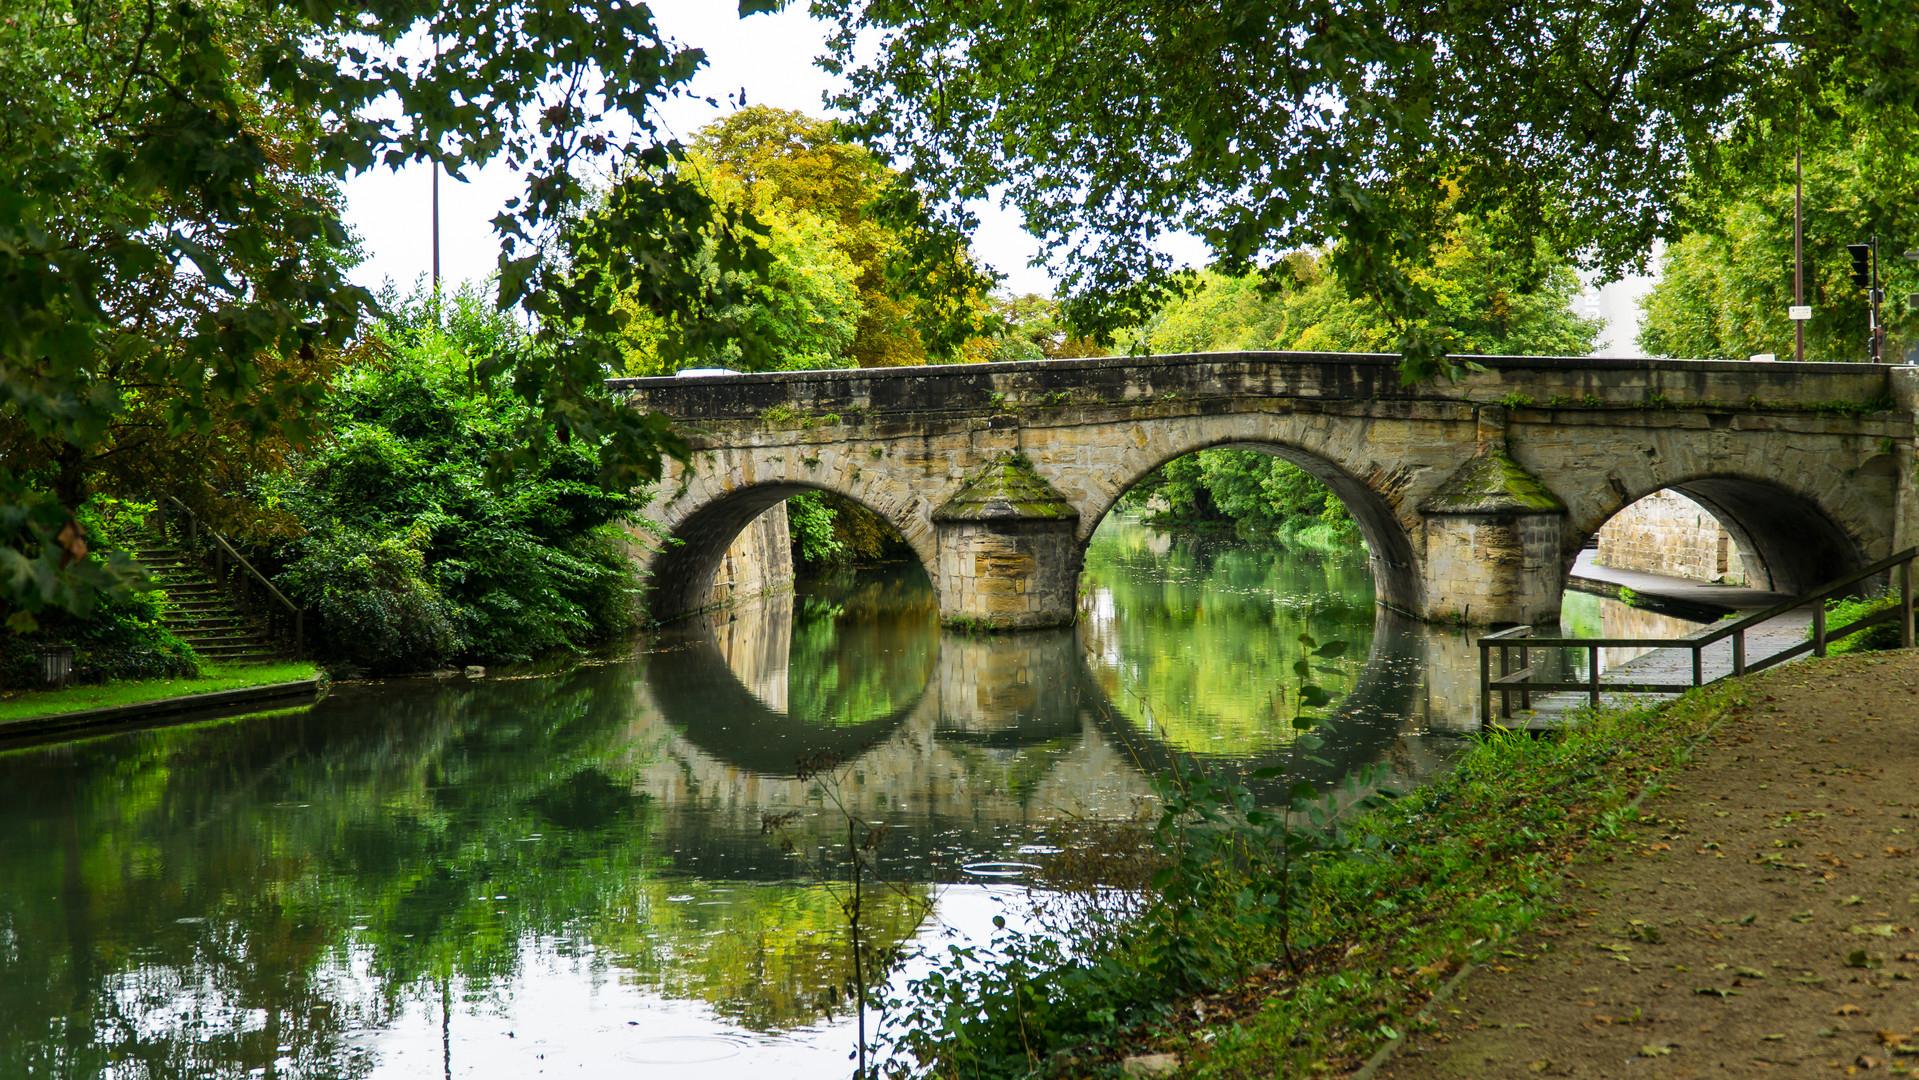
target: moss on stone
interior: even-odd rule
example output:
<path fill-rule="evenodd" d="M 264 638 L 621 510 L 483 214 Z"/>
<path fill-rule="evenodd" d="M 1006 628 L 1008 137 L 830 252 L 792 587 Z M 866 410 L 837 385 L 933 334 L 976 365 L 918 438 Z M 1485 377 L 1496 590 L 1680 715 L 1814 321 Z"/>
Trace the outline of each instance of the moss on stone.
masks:
<path fill-rule="evenodd" d="M 1428 513 L 1474 514 L 1523 513 L 1563 513 L 1566 507 L 1542 483 L 1511 458 L 1503 446 L 1493 445 L 1484 449 L 1452 475 L 1435 494 L 1420 505 L 1421 510 Z"/>
<path fill-rule="evenodd" d="M 1031 462 L 1022 455 L 1005 455 L 991 462 L 967 482 L 951 500 L 933 513 L 935 521 L 966 521 L 1020 519 L 1068 520 L 1078 518 L 1078 511 L 1033 470 Z"/>

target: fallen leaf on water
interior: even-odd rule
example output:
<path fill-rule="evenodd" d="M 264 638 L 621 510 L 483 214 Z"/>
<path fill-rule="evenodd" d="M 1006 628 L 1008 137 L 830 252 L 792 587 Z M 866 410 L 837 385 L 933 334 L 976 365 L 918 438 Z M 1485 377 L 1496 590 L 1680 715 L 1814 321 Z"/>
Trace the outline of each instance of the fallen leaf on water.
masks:
<path fill-rule="evenodd" d="M 1863 1015 L 1865 1011 L 1858 1005 L 1849 1003 L 1838 1007 L 1833 1011 L 1832 1015 L 1841 1016 Z"/>
<path fill-rule="evenodd" d="M 1861 925 L 1856 924 L 1848 928 L 1847 932 L 1856 935 L 1865 935 L 1885 937 L 1892 937 L 1898 929 L 1895 924 L 1883 924 Z"/>
<path fill-rule="evenodd" d="M 1849 967 L 1875 969 L 1882 967 L 1884 963 L 1883 957 L 1863 950 L 1856 950 L 1846 955 L 1845 964 Z"/>
<path fill-rule="evenodd" d="M 1647 1058 L 1671 1054 L 1672 1046 L 1663 1046 L 1652 1044 L 1648 1044 L 1640 1048 L 1639 1055 Z"/>
<path fill-rule="evenodd" d="M 1713 996 L 1724 998 L 1732 996 L 1740 996 L 1741 992 L 1714 987 L 1703 987 L 1692 990 L 1696 995 Z"/>
<path fill-rule="evenodd" d="M 1734 969 L 1734 973 L 1739 976 L 1747 978 L 1762 979 L 1767 978 L 1766 974 L 1756 969 L 1748 967 L 1739 967 Z"/>
<path fill-rule="evenodd" d="M 1854 906 L 1862 904 L 1864 900 L 1857 894 L 1848 896 L 1840 902 L 1840 906 Z"/>

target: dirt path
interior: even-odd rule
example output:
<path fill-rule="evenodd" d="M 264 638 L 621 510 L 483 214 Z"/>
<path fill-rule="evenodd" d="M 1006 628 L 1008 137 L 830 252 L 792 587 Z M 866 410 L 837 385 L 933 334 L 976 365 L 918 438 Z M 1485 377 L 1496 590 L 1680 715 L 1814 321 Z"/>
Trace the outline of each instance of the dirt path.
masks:
<path fill-rule="evenodd" d="M 1693 768 L 1642 806 L 1647 818 L 1611 854 L 1573 868 L 1565 917 L 1524 936 L 1473 972 L 1437 1012 L 1438 1026 L 1416 1035 L 1377 1075 L 1394 1078 L 1807 1076 L 1919 1074 L 1919 1027 L 1919 749 L 1919 650 L 1795 664 L 1751 679 L 1746 708 L 1725 719 Z"/>

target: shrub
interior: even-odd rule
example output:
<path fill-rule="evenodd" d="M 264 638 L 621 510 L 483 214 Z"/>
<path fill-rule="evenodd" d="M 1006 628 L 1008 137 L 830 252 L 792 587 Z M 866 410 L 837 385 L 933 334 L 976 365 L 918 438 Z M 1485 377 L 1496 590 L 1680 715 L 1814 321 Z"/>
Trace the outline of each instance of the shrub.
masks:
<path fill-rule="evenodd" d="M 401 672 L 439 667 L 462 648 L 455 611 L 425 574 L 422 532 L 378 538 L 346 528 L 311 537 L 304 554 L 282 576 L 283 585 L 316 613 L 316 644 L 323 653 L 370 672 Z"/>
<path fill-rule="evenodd" d="M 308 531 L 263 559 L 283 571 L 282 588 L 297 601 L 319 609 L 319 654 L 371 671 L 418 670 L 461 657 L 487 661 L 525 658 L 553 648 L 575 648 L 632 626 L 634 577 L 619 528 L 640 504 L 635 496 L 600 488 L 598 459 L 579 445 L 549 444 L 526 456 L 518 426 L 531 418 L 528 406 L 510 393 L 487 394 L 469 380 L 469 371 L 518 332 L 464 291 L 439 315 L 420 302 L 400 302 L 386 330 L 391 351 L 384 363 L 344 371 L 327 405 L 339 435 L 284 476 L 265 480 L 259 498 L 290 511 Z M 516 467 L 504 475 L 494 467 L 511 459 Z"/>

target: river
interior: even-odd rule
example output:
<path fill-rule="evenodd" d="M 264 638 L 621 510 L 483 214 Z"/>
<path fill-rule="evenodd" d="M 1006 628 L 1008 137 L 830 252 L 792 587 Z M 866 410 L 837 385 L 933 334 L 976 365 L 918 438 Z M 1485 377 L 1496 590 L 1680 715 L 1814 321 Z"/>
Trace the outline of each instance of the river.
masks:
<path fill-rule="evenodd" d="M 0 1078 L 563 1076 L 838 1077 L 850 1074 L 851 1022 L 832 990 L 850 979 L 832 877 L 843 871 L 846 813 L 889 826 L 875 857 L 899 891 L 881 893 L 874 935 L 903 947 L 984 932 L 1061 819 L 1131 819 L 1151 800 L 1150 777 L 1183 754 L 1237 775 L 1277 765 L 1322 781 L 1377 762 L 1404 788 L 1444 770 L 1473 724 L 1477 678 L 1471 631 L 1422 625 L 1375 608 L 1364 555 L 1162 532 L 1114 519 L 1091 544 L 1078 628 L 1005 637 L 941 632 L 924 572 L 902 565 L 821 582 L 677 627 L 586 663 L 443 680 L 413 679 L 344 686 L 313 707 L 0 752 Z M 1324 764 L 1310 764 L 1292 745 L 1304 657 L 1310 682 L 1330 695 Z M 1597 628 L 1608 617 L 1599 600 L 1569 600 L 1567 622 Z"/>

